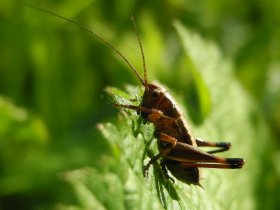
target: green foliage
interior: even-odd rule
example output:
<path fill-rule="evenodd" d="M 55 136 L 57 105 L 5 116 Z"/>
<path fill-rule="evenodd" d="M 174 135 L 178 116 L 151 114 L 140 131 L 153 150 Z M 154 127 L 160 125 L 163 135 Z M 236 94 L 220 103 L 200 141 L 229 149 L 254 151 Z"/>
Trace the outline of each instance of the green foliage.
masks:
<path fill-rule="evenodd" d="M 158 80 L 167 87 L 183 109 L 195 135 L 211 141 L 230 141 L 233 146 L 231 150 L 221 155 L 225 157 L 243 157 L 247 162 L 242 170 L 224 170 L 202 169 L 203 177 L 201 182 L 205 190 L 198 187 L 185 185 L 175 179 L 175 185 L 164 178 L 158 164 L 151 167 L 147 179 L 143 176 L 142 167 L 157 151 L 152 125 L 143 125 L 136 112 L 112 107 L 111 102 L 139 104 L 143 91 L 141 87 L 136 88 L 140 83 L 121 58 L 93 37 L 74 25 L 67 22 L 20 5 L 18 1 L 2 0 L 0 4 L 0 156 L 0 209 L 190 209 L 277 209 L 279 205 L 279 142 L 272 135 L 279 136 L 279 104 L 279 30 L 276 26 L 279 21 L 279 3 L 261 0 L 257 2 L 215 1 L 169 0 L 160 2 L 92 0 L 82 1 L 25 1 L 28 3 L 73 19 L 93 29 L 120 50 L 137 69 L 143 69 L 136 36 L 130 21 L 131 12 L 135 18 L 145 52 L 149 81 Z"/>
<path fill-rule="evenodd" d="M 205 191 L 195 186 L 188 186 L 178 181 L 173 185 L 170 181 L 164 179 L 158 164 L 152 168 L 148 178 L 143 178 L 142 167 L 157 151 L 155 141 L 152 134 L 153 128 L 149 125 L 142 125 L 134 111 L 124 110 L 115 124 L 103 124 L 98 126 L 111 148 L 113 158 L 97 170 L 87 169 L 75 171 L 71 181 L 80 200 L 80 206 L 87 208 L 96 208 L 101 205 L 100 209 L 114 209 L 117 205 L 119 209 L 206 209 L 256 209 L 254 188 L 258 185 L 258 180 L 251 178 L 256 174 L 260 174 L 262 163 L 256 150 L 266 154 L 270 148 L 264 149 L 267 142 L 263 139 L 269 139 L 266 127 L 255 106 L 233 77 L 231 64 L 223 58 L 213 43 L 205 42 L 196 34 L 184 28 L 178 21 L 175 26 L 182 41 L 187 57 L 191 62 L 193 67 L 207 85 L 211 98 L 212 107 L 210 115 L 200 127 L 194 127 L 195 134 L 212 139 L 230 139 L 234 147 L 229 154 L 246 158 L 247 163 L 243 169 L 228 171 L 204 169 L 204 177 L 202 181 Z M 113 88 L 108 88 L 107 92 L 116 103 L 128 104 L 134 95 L 142 96 L 131 88 L 128 94 Z M 236 190 L 237 186 L 245 186 L 242 191 Z M 98 174 L 106 168 L 106 173 Z M 198 80 L 198 85 L 202 83 Z M 256 145 L 256 141 L 261 143 Z M 139 104 L 139 101 L 133 103 Z"/>
<path fill-rule="evenodd" d="M 31 170 L 35 173 L 32 174 L 33 178 L 36 177 L 36 173 L 40 171 L 34 167 L 39 167 L 33 164 L 36 158 L 40 157 L 40 153 L 46 146 L 48 139 L 48 132 L 44 124 L 41 119 L 30 115 L 27 111 L 22 108 L 15 107 L 13 104 L 6 99 L 1 97 L 0 100 L 0 120 L 1 158 L 2 176 L 0 184 L 1 194 L 8 194 L 36 187 L 39 182 L 28 182 L 30 174 L 26 171 Z M 17 158 L 20 153 L 21 159 Z M 21 174 L 21 178 L 19 180 L 19 174 Z"/>

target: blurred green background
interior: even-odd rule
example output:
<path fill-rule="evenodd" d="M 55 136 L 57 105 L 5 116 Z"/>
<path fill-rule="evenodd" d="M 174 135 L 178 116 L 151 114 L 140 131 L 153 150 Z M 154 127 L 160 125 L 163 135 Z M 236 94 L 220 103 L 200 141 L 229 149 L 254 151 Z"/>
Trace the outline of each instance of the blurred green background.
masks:
<path fill-rule="evenodd" d="M 76 198 L 69 185 L 63 181 L 65 172 L 88 166 L 95 168 L 101 167 L 98 159 L 112 150 L 96 128 L 98 123 L 115 121 L 119 112 L 109 104 L 104 89 L 108 86 L 124 88 L 125 84 L 140 85 L 132 71 L 126 65 L 114 52 L 79 28 L 65 21 L 23 6 L 19 3 L 6 0 L 0 2 L 0 165 L 0 209 L 51 209 L 59 203 L 72 204 Z M 197 32 L 204 40 L 210 40 L 216 44 L 225 58 L 234 66 L 234 78 L 240 85 L 246 94 L 255 104 L 269 133 L 269 139 L 265 139 L 267 148 L 265 153 L 257 151 L 260 159 L 265 159 L 263 173 L 255 174 L 260 181 L 255 191 L 255 208 L 260 209 L 267 207 L 276 209 L 280 204 L 279 176 L 280 144 L 279 140 L 280 130 L 280 2 L 263 0 L 255 1 L 202 1 L 184 0 L 144 1 L 121 0 L 117 1 L 106 0 L 62 1 L 30 1 L 25 2 L 75 20 L 93 29 L 126 55 L 128 59 L 138 69 L 142 70 L 141 57 L 137 41 L 130 18 L 134 14 L 145 51 L 149 80 L 157 80 L 169 87 L 176 94 L 182 96 L 193 124 L 198 127 L 203 124 L 207 114 L 198 100 L 194 76 L 187 69 L 182 47 L 173 25 L 174 21 L 179 20 L 186 27 Z M 221 79 L 223 75 L 213 75 Z M 239 155 L 237 148 L 233 154 Z M 258 145 L 259 141 L 251 141 Z M 254 152 L 254 144 L 251 152 Z"/>

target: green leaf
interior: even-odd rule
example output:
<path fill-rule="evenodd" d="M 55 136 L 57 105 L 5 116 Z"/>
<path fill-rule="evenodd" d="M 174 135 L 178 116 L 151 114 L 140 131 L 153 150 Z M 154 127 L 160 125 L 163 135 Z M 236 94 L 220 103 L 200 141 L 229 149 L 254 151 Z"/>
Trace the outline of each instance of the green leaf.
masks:
<path fill-rule="evenodd" d="M 201 116 L 197 116 L 201 118 L 207 117 L 211 110 L 211 94 L 209 88 L 204 79 L 202 71 L 212 71 L 213 65 L 217 62 L 219 63 L 220 60 L 216 61 L 211 61 L 212 57 L 216 54 L 208 53 L 207 51 L 209 43 L 204 43 L 201 38 L 198 34 L 192 33 L 189 31 L 183 31 L 184 29 L 180 26 L 178 22 L 174 24 L 174 25 L 182 39 L 182 44 L 185 51 L 185 59 L 189 61 L 189 69 L 192 74 L 194 79 L 198 97 L 199 101 L 200 110 Z"/>
<path fill-rule="evenodd" d="M 204 185 L 208 195 L 199 201 L 199 206 L 203 209 L 254 209 L 254 188 L 259 185 L 258 181 L 254 178 L 256 173 L 260 173 L 262 165 L 260 151 L 263 155 L 271 150 L 267 145 L 267 140 L 270 139 L 265 123 L 253 101 L 242 88 L 233 75 L 233 68 L 230 61 L 222 55 L 218 48 L 211 42 L 207 42 L 194 32 L 186 29 L 182 24 L 176 21 L 175 25 L 185 51 L 199 71 L 204 81 L 210 92 L 212 105 L 211 114 L 199 128 L 194 128 L 195 134 L 211 140 L 222 141 L 229 141 L 233 144 L 233 148 L 226 156 L 237 157 L 241 157 L 245 159 L 246 163 L 243 169 L 234 171 L 209 170 L 205 170 L 205 180 Z M 242 186 L 242 190 L 238 189 Z"/>
<path fill-rule="evenodd" d="M 149 169 L 148 178 L 143 176 L 142 168 L 154 155 L 158 153 L 156 141 L 153 137 L 153 126 L 149 124 L 144 125 L 135 111 L 120 108 L 120 114 L 116 122 L 98 125 L 99 129 L 111 148 L 111 154 L 104 155 L 100 160 L 100 167 L 96 169 L 79 170 L 73 173 L 81 173 L 82 178 L 75 178 L 70 181 L 79 198 L 81 206 L 86 208 L 93 207 L 101 209 L 205 209 L 215 210 L 224 209 L 255 209 L 255 199 L 254 188 L 259 184 L 255 176 L 261 169 L 260 153 L 265 153 L 266 139 L 269 139 L 268 132 L 263 120 L 253 102 L 240 86 L 233 75 L 231 62 L 222 56 L 221 52 L 213 43 L 205 41 L 197 34 L 187 29 L 177 21 L 175 26 L 185 52 L 182 58 L 191 60 L 192 72 L 195 76 L 198 91 L 200 95 L 200 101 L 203 112 L 206 117 L 203 124 L 198 127 L 193 127 L 194 135 L 212 141 L 230 141 L 233 145 L 232 150 L 222 156 L 245 158 L 246 163 L 243 169 L 235 170 L 201 169 L 203 176 L 201 183 L 205 189 L 195 186 L 189 186 L 177 180 L 173 183 L 165 179 L 158 163 Z M 114 88 L 107 88 L 106 91 L 113 102 L 121 104 L 139 104 L 143 90 L 129 87 L 126 92 Z"/>

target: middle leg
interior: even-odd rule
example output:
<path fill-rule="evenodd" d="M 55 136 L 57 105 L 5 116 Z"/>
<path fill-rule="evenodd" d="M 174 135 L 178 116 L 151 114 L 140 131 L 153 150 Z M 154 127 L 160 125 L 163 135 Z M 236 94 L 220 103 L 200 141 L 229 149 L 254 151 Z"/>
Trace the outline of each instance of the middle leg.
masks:
<path fill-rule="evenodd" d="M 225 151 L 229 150 L 231 148 L 231 144 L 228 142 L 211 142 L 205 141 L 199 138 L 197 138 L 195 139 L 198 147 L 217 147 L 221 149 L 219 149 L 208 151 L 207 152 L 211 154 Z"/>
<path fill-rule="evenodd" d="M 159 158 L 164 157 L 173 149 L 175 148 L 177 143 L 177 139 L 172 137 L 168 135 L 163 133 L 159 133 L 157 136 L 157 139 L 160 141 L 166 142 L 167 144 L 167 146 L 163 149 L 155 156 L 150 160 L 146 166 L 145 165 L 143 170 L 145 174 L 146 172 L 152 164 L 156 162 Z"/>

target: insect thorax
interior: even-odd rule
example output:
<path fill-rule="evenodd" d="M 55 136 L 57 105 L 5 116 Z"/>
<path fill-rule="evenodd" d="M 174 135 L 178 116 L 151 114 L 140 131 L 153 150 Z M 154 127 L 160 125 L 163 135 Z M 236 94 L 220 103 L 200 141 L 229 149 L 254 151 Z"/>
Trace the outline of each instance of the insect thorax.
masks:
<path fill-rule="evenodd" d="M 166 117 L 162 117 L 153 123 L 155 127 L 155 132 L 165 133 L 177 139 L 181 142 L 197 146 L 194 139 L 190 128 L 186 122 L 183 118 L 183 113 L 175 100 L 163 86 L 157 83 L 151 83 L 146 86 L 141 105 L 146 108 L 155 109 L 161 111 Z M 145 120 L 149 121 L 148 117 L 148 113 L 140 113 Z"/>

